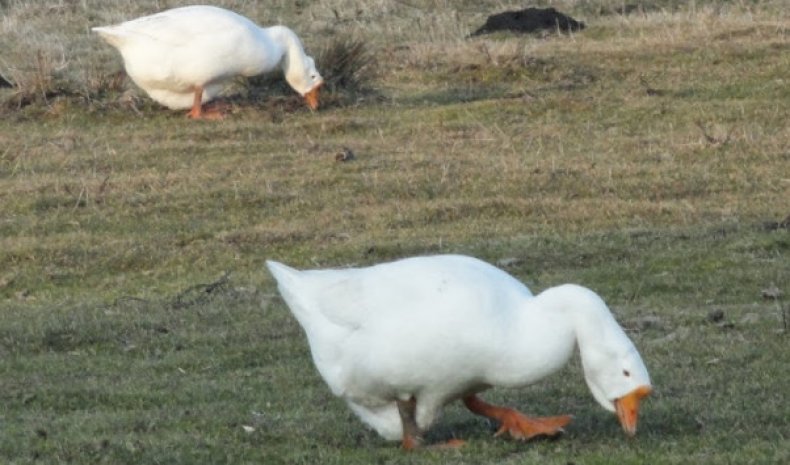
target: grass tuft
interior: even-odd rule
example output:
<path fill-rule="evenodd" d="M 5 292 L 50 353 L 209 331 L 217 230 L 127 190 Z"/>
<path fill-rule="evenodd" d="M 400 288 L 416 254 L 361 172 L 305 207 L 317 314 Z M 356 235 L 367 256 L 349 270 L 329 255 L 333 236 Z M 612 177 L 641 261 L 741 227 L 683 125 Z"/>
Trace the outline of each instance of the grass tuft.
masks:
<path fill-rule="evenodd" d="M 35 53 L 35 61 L 20 67 L 8 67 L 8 78 L 0 76 L 0 80 L 6 81 L 10 90 L 6 95 L 0 95 L 0 112 L 10 113 L 30 106 L 45 107 L 51 110 L 57 101 L 67 101 L 86 107 L 98 105 L 104 107 L 116 105 L 121 102 L 113 97 L 120 94 L 126 89 L 126 77 L 123 71 L 108 73 L 96 67 L 83 70 L 78 79 L 66 71 L 70 66 L 64 58 L 57 60 L 49 53 L 40 50 Z"/>
<path fill-rule="evenodd" d="M 376 73 L 376 60 L 364 41 L 347 38 L 336 38 L 316 53 L 316 66 L 325 82 L 320 99 L 322 108 L 340 107 L 355 103 L 361 98 L 371 95 Z M 270 111 L 288 113 L 304 109 L 303 101 L 288 85 L 281 73 L 275 72 L 238 80 L 237 86 L 244 90 L 239 97 L 233 98 L 234 101 L 252 101 Z"/>
<path fill-rule="evenodd" d="M 377 63 L 366 42 L 360 39 L 344 38 L 336 38 L 317 53 L 316 61 L 317 66 L 325 80 L 325 85 L 330 92 L 361 92 L 370 90 L 372 83 L 376 76 Z"/>
<path fill-rule="evenodd" d="M 57 60 L 49 53 L 39 50 L 35 53 L 33 62 L 21 67 L 8 67 L 8 82 L 13 91 L 3 104 L 8 108 L 19 109 L 32 104 L 49 104 L 53 98 L 72 93 L 70 85 L 62 72 L 66 65 L 63 59 Z"/>

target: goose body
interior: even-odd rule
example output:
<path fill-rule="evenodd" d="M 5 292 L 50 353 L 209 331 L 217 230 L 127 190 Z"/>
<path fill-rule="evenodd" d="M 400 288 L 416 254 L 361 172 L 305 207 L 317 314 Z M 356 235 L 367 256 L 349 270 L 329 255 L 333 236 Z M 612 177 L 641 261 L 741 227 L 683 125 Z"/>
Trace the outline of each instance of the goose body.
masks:
<path fill-rule="evenodd" d="M 651 390 L 649 376 L 639 354 L 599 296 L 588 289 L 574 285 L 561 285 L 534 296 L 526 286 L 505 272 L 482 261 L 467 256 L 445 255 L 410 258 L 364 268 L 299 271 L 277 262 L 266 262 L 286 303 L 304 329 L 316 367 L 334 394 L 345 399 L 352 410 L 386 439 L 403 441 L 406 448 L 415 443 L 407 436 L 417 436 L 433 424 L 445 403 L 461 398 L 473 412 L 498 419 L 513 436 L 528 437 L 533 434 L 513 430 L 501 408 L 485 404 L 474 395 L 492 386 L 516 387 L 533 383 L 562 368 L 579 345 L 587 383 L 596 400 L 606 409 L 617 412 L 627 433 L 634 434 L 639 400 Z M 536 434 L 555 434 L 570 418 L 559 416 L 556 426 Z M 630 415 L 620 415 L 626 398 Z M 411 410 L 414 425 L 408 425 Z"/>
<path fill-rule="evenodd" d="M 314 60 L 305 54 L 301 41 L 293 31 L 284 26 L 260 27 L 246 17 L 225 9 L 211 6 L 187 6 L 173 9 L 110 26 L 93 28 L 102 38 L 121 53 L 128 76 L 154 100 L 171 109 L 193 108 L 192 117 L 202 117 L 201 105 L 216 97 L 229 80 L 237 76 L 252 76 L 282 68 L 289 83 L 299 94 L 305 97 L 309 106 L 314 109 L 318 104 L 318 90 L 323 81 L 315 67 Z"/>

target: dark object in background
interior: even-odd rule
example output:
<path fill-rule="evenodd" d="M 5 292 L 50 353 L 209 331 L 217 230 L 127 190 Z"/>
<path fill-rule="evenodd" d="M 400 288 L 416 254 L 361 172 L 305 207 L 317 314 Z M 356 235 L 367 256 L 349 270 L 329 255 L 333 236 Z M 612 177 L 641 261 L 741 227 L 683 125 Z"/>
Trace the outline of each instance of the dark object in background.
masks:
<path fill-rule="evenodd" d="M 574 19 L 552 8 L 543 9 L 530 7 L 517 11 L 509 11 L 489 16 L 485 24 L 470 36 L 475 36 L 505 30 L 527 33 L 545 30 L 558 30 L 562 32 L 578 31 L 585 28 L 585 24 Z"/>
<path fill-rule="evenodd" d="M 343 147 L 342 151 L 341 151 L 335 155 L 335 160 L 338 162 L 345 162 L 350 161 L 355 159 L 356 157 L 354 153 L 351 149 L 347 147 Z"/>
<path fill-rule="evenodd" d="M 14 87 L 12 83 L 9 80 L 5 79 L 3 75 L 1 73 L 0 75 L 0 88 L 7 87 L 9 88 Z"/>

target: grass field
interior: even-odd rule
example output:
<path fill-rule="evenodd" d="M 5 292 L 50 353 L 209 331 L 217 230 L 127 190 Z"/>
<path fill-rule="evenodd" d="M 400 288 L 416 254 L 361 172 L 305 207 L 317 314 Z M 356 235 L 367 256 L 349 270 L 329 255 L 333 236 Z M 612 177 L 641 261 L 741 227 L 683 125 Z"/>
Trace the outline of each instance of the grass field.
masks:
<path fill-rule="evenodd" d="M 411 1 L 217 2 L 265 24 L 281 21 L 299 31 L 309 51 L 321 55 L 333 41 L 362 41 L 370 64 L 357 86 L 328 88 L 324 107 L 312 114 L 288 89 L 263 79 L 239 85 L 229 118 L 219 122 L 192 121 L 154 104 L 122 76 L 118 53 L 89 33 L 89 27 L 135 17 L 184 2 L 66 1 L 0 0 L 0 76 L 15 87 L 0 89 L 0 464 L 147 464 L 408 463 L 589 464 L 630 463 L 790 463 L 790 338 L 788 331 L 790 280 L 790 18 L 783 1 L 642 2 L 642 8 L 623 15 L 620 0 L 543 2 L 586 22 L 587 29 L 573 34 L 497 35 L 467 38 L 492 13 L 525 5 L 498 1 Z M 492 426 L 457 405 L 449 406 L 427 440 L 468 439 L 462 450 L 406 453 L 367 430 L 327 388 L 312 365 L 304 336 L 280 298 L 262 262 L 272 258 L 300 267 L 366 265 L 414 254 L 466 253 L 500 265 L 536 291 L 564 282 L 578 282 L 601 293 L 641 351 L 656 388 L 643 407 L 637 438 L 626 439 L 613 416 L 599 408 L 587 390 L 577 360 L 560 373 L 524 390 L 491 390 L 483 397 L 541 415 L 572 413 L 576 418 L 560 440 L 523 443 L 492 437 Z M 346 147 L 356 155 L 350 162 L 335 161 Z"/>

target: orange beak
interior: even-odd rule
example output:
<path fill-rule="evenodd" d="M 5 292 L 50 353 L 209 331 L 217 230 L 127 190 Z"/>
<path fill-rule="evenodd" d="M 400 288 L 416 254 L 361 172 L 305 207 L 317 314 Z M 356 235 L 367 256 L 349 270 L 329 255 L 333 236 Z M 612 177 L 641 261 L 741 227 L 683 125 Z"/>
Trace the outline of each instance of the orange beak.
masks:
<path fill-rule="evenodd" d="M 652 392 L 652 388 L 648 386 L 642 386 L 629 393 L 619 398 L 614 401 L 617 416 L 626 434 L 632 437 L 636 434 L 639 406 L 641 399 L 647 396 Z"/>
<path fill-rule="evenodd" d="M 319 83 L 304 95 L 305 100 L 307 104 L 311 110 L 316 110 L 319 105 L 318 96 L 319 98 L 319 90 L 323 83 Z"/>

